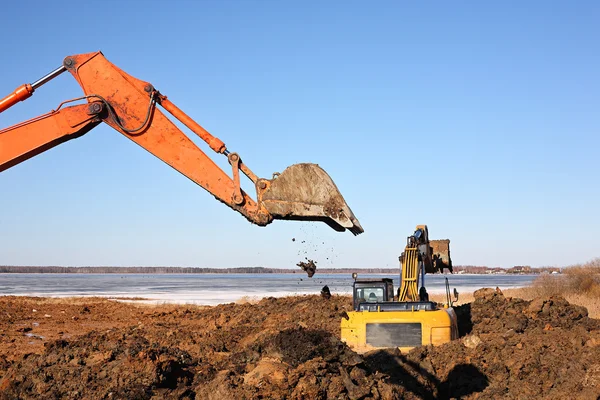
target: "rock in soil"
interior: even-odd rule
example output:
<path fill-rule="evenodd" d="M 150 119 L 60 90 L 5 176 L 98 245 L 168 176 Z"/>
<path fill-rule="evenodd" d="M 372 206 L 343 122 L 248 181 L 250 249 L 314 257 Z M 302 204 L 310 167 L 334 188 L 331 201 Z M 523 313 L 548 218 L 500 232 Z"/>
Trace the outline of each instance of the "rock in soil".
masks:
<path fill-rule="evenodd" d="M 320 294 L 324 299 L 329 300 L 331 297 L 331 293 L 329 288 L 326 284 L 321 290 Z"/>

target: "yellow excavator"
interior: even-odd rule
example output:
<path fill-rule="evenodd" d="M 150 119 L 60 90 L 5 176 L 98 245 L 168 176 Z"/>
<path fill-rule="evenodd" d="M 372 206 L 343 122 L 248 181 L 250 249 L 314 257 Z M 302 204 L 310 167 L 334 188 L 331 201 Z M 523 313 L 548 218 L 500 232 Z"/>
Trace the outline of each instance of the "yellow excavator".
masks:
<path fill-rule="evenodd" d="M 399 348 L 402 353 L 421 345 L 439 345 L 458 338 L 457 316 L 454 310 L 447 278 L 446 282 L 446 303 L 440 305 L 430 300 L 424 282 L 426 273 L 443 273 L 445 268 L 452 272 L 452 262 L 450 257 L 449 240 L 429 240 L 427 225 L 418 225 L 413 234 L 408 237 L 405 249 L 399 258 L 401 266 L 400 287 L 394 296 L 393 280 L 389 278 L 379 279 L 358 279 L 357 274 L 353 274 L 353 310 L 341 319 L 341 339 L 357 352 L 361 353 L 380 348 Z M 458 300 L 458 293 L 454 288 L 454 301 Z"/>

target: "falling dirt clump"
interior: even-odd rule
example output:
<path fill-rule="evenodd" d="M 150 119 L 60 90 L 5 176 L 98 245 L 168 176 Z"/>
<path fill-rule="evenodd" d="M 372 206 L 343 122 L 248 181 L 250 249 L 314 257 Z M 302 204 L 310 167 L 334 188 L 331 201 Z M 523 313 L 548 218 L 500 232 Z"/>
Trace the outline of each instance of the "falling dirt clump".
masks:
<path fill-rule="evenodd" d="M 331 297 L 331 293 L 329 288 L 326 284 L 321 290 L 320 294 L 324 299 L 329 300 Z"/>
<path fill-rule="evenodd" d="M 298 266 L 304 271 L 306 272 L 309 278 L 313 277 L 317 269 L 316 262 L 310 259 L 306 261 L 302 261 L 296 264 Z"/>

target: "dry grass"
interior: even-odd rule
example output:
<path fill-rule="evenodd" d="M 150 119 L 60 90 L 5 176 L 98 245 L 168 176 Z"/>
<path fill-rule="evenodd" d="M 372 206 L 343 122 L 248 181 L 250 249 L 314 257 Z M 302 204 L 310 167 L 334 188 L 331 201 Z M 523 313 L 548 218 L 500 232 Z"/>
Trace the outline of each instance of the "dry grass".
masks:
<path fill-rule="evenodd" d="M 585 307 L 588 311 L 588 316 L 592 318 L 600 318 L 600 304 L 598 304 L 598 297 L 591 297 L 587 295 L 583 294 L 571 294 L 563 297 L 572 304 L 579 305 Z"/>
<path fill-rule="evenodd" d="M 532 287 L 537 296 L 546 296 L 574 294 L 586 295 L 590 297 L 600 299 L 600 258 L 597 258 L 585 264 L 566 267 L 561 275 L 543 275 L 537 278 L 533 283 Z"/>
<path fill-rule="evenodd" d="M 505 290 L 505 295 L 512 297 L 518 297 L 528 300 L 539 297 L 561 296 L 571 303 L 582 306 L 587 308 L 589 316 L 593 318 L 600 318 L 600 257 L 583 264 L 566 267 L 561 275 L 543 275 L 537 278 L 530 287 L 518 289 Z"/>
<path fill-rule="evenodd" d="M 598 296 L 587 293 L 574 293 L 570 292 L 560 293 L 552 290 L 553 295 L 559 295 L 565 298 L 569 303 L 585 307 L 588 311 L 589 318 L 600 318 L 600 305 Z M 539 288 L 533 286 L 522 288 L 505 290 L 504 293 L 507 297 L 511 297 L 520 298 L 526 300 L 531 300 L 537 297 L 549 297 L 549 295 L 542 294 Z"/>
<path fill-rule="evenodd" d="M 461 292 L 459 295 L 458 301 L 453 303 L 455 305 L 460 305 L 468 303 L 474 301 L 473 292 L 464 292 L 466 293 Z M 439 303 L 446 303 L 447 299 L 446 294 L 439 293 L 435 293 L 429 295 L 430 300 Z M 454 300 L 453 296 L 451 300 Z"/>

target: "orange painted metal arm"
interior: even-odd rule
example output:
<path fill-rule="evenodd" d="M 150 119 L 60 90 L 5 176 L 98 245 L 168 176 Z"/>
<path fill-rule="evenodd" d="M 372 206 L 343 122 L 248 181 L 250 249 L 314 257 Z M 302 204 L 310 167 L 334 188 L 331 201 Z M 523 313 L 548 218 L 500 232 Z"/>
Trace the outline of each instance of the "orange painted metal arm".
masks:
<path fill-rule="evenodd" d="M 80 136 L 100 123 L 104 122 L 208 191 L 218 199 L 243 215 L 251 222 L 263 226 L 269 224 L 273 218 L 269 212 L 240 188 L 239 169 L 257 185 L 258 177 L 244 165 L 237 154 L 229 152 L 223 142 L 209 133 L 148 83 L 132 77 L 108 61 L 101 52 L 66 57 L 61 67 L 31 85 L 24 85 L 0 102 L 0 112 L 29 97 L 35 89 L 64 71 L 70 72 L 83 89 L 88 104 L 64 108 L 0 131 L 0 172 L 72 138 Z M 215 152 L 226 155 L 232 167 L 232 178 L 220 168 L 197 146 L 158 108 L 158 103 L 206 142 Z"/>
<path fill-rule="evenodd" d="M 2 112 L 9 108 L 15 104 L 28 98 L 33 94 L 34 90 L 30 84 L 24 84 L 16 89 L 15 91 L 4 98 L 0 100 L 0 112 Z"/>
<path fill-rule="evenodd" d="M 212 194 L 215 198 L 246 217 L 251 222 L 260 226 L 268 225 L 274 219 L 324 222 L 339 233 L 348 230 L 356 236 L 364 231 L 330 176 L 318 164 L 303 163 L 291 165 L 281 173 L 274 174 L 272 179 L 261 179 L 245 165 L 237 153 L 230 152 L 221 140 L 213 136 L 149 83 L 132 77 L 107 60 L 101 52 L 66 56 L 62 65 L 31 84 L 23 85 L 0 101 L 0 113 L 31 96 L 38 88 L 67 71 L 75 78 L 83 90 L 85 96 L 64 102 L 54 111 L 0 131 L 0 172 L 68 140 L 81 136 L 103 122 L 143 148 Z M 215 153 L 225 155 L 231 167 L 227 173 L 220 168 L 160 110 L 165 110 L 202 139 Z M 240 171 L 255 185 L 256 201 L 241 189 Z M 62 108 L 65 104 L 83 100 L 87 103 Z"/>
<path fill-rule="evenodd" d="M 102 122 L 98 115 L 90 112 L 91 105 L 84 104 L 60 109 L 2 130 L 0 130 L 0 172 L 69 140 L 79 137 L 86 133 Z"/>
<path fill-rule="evenodd" d="M 224 143 L 219 139 L 213 136 L 181 110 L 165 96 L 161 95 L 159 99 L 161 106 L 195 133 L 201 138 L 217 153 L 227 153 L 227 149 Z M 252 182 L 257 183 L 258 178 L 240 159 L 239 168 Z"/>
<path fill-rule="evenodd" d="M 243 215 L 253 223 L 263 226 L 273 221 L 271 215 L 247 194 L 240 189 L 239 175 L 232 178 L 220 168 L 197 146 L 154 104 L 158 102 L 205 141 L 214 151 L 228 155 L 231 163 L 233 154 L 228 152 L 223 142 L 209 133 L 158 92 L 150 83 L 134 78 L 107 60 L 101 52 L 97 52 L 66 57 L 63 65 L 77 80 L 91 102 L 99 99 L 107 104 L 109 112 L 103 121 L 151 153 L 212 194 L 218 199 Z"/>
<path fill-rule="evenodd" d="M 194 132 L 210 146 L 212 150 L 218 153 L 223 153 L 227 150 L 225 144 L 219 139 L 213 136 L 195 121 L 181 110 L 165 96 L 161 96 L 160 103 L 163 108 Z"/>

